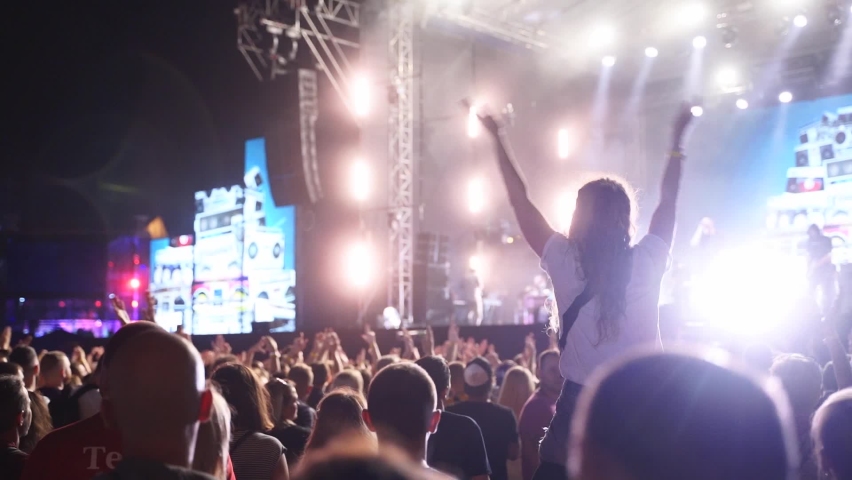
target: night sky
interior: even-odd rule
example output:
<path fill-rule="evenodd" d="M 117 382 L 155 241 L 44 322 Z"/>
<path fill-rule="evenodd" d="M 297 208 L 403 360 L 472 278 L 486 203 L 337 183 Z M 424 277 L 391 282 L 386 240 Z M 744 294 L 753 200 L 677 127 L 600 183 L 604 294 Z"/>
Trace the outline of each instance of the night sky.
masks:
<path fill-rule="evenodd" d="M 243 141 L 261 133 L 261 127 L 276 115 L 272 102 L 264 101 L 281 86 L 259 83 L 236 48 L 234 1 L 221 0 L 137 1 L 115 2 L 17 2 L 7 5 L 4 48 L 6 86 L 3 90 L 4 133 L 2 139 L 4 182 L 0 213 L 18 217 L 21 231 L 45 233 L 132 233 L 134 214 L 162 215 L 171 234 L 192 231 L 193 191 L 236 182 L 241 176 Z"/>

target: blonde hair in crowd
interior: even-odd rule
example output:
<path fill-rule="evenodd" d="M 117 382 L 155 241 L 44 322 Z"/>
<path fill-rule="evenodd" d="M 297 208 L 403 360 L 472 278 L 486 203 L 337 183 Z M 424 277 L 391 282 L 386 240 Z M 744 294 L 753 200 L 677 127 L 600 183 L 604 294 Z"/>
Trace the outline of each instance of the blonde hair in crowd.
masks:
<path fill-rule="evenodd" d="M 220 480 L 227 480 L 227 464 L 229 456 L 229 444 L 231 436 L 231 417 L 230 408 L 227 402 L 214 386 L 208 383 L 207 387 L 211 389 L 213 398 L 209 421 L 200 424 L 198 434 L 193 462 L 193 469 L 209 474 Z"/>
<path fill-rule="evenodd" d="M 535 383 L 531 372 L 524 367 L 516 366 L 508 370 L 504 378 L 498 399 L 498 404 L 509 408 L 514 412 L 516 418 L 519 418 L 523 406 L 533 393 L 535 388 Z"/>

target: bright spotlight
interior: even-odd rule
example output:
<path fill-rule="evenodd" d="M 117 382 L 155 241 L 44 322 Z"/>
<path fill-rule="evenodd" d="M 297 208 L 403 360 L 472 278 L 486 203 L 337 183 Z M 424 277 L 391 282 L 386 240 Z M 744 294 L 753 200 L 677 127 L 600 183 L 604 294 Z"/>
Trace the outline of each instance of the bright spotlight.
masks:
<path fill-rule="evenodd" d="M 736 106 L 737 108 L 742 110 L 747 109 L 749 105 L 748 101 L 742 98 L 736 100 Z"/>
<path fill-rule="evenodd" d="M 131 303 L 131 307 L 135 309 L 138 308 L 139 304 L 140 303 L 136 300 L 132 300 Z"/>
<path fill-rule="evenodd" d="M 137 278 L 133 278 L 129 281 L 129 285 L 131 289 L 135 290 L 139 288 L 140 286 L 140 280 Z"/>
<path fill-rule="evenodd" d="M 369 285 L 373 280 L 373 273 L 375 269 L 375 260 L 373 252 L 368 243 L 364 240 L 360 240 L 349 247 L 344 262 L 346 276 L 351 285 L 356 288 L 363 288 Z"/>
<path fill-rule="evenodd" d="M 565 159 L 569 157 L 571 152 L 571 144 L 570 135 L 568 129 L 563 128 L 558 130 L 558 157 L 561 159 Z"/>
<path fill-rule="evenodd" d="M 351 85 L 351 96 L 354 115 L 360 118 L 366 117 L 369 114 L 371 102 L 370 87 L 368 79 L 364 76 L 358 76 L 353 81 Z"/>
<path fill-rule="evenodd" d="M 705 7 L 701 4 L 697 3 L 692 3 L 684 5 L 681 11 L 681 21 L 687 22 L 691 24 L 695 24 L 699 23 L 703 20 L 706 15 L 706 11 Z"/>
<path fill-rule="evenodd" d="M 716 79 L 718 84 L 723 88 L 728 88 L 733 86 L 737 83 L 738 79 L 738 74 L 734 69 L 730 68 L 722 68 L 717 74 Z"/>
<path fill-rule="evenodd" d="M 702 116 L 704 112 L 702 107 L 700 106 L 694 106 L 691 108 L 691 112 L 694 117 L 700 117 Z"/>
<path fill-rule="evenodd" d="M 616 57 L 611 55 L 608 55 L 603 57 L 601 62 L 604 67 L 611 67 L 615 65 L 616 61 Z"/>
<path fill-rule="evenodd" d="M 369 166 L 364 161 L 359 159 L 352 164 L 350 175 L 351 194 L 356 201 L 363 202 L 369 198 L 371 187 L 371 178 Z"/>
<path fill-rule="evenodd" d="M 615 31 L 611 26 L 605 25 L 599 25 L 593 29 L 589 37 L 589 44 L 593 47 L 605 47 L 613 44 L 615 39 Z"/>
<path fill-rule="evenodd" d="M 478 272 L 482 269 L 484 265 L 484 261 L 481 257 L 477 255 L 472 255 L 469 259 L 468 265 L 471 270 Z"/>
<path fill-rule="evenodd" d="M 778 99 L 781 103 L 788 103 L 792 101 L 793 97 L 792 93 L 788 91 L 784 91 L 779 94 Z"/>
<path fill-rule="evenodd" d="M 707 40 L 706 37 L 702 36 L 698 36 L 693 39 L 692 44 L 695 49 L 701 49 L 705 48 L 707 44 Z"/>
<path fill-rule="evenodd" d="M 801 28 L 806 26 L 808 22 L 808 20 L 806 16 L 802 14 L 798 14 L 800 15 L 796 15 L 793 19 L 793 23 L 795 27 Z"/>
<path fill-rule="evenodd" d="M 475 138 L 479 136 L 481 126 L 480 121 L 477 115 L 477 107 L 473 105 L 470 106 L 467 124 L 467 133 L 469 138 Z"/>
<path fill-rule="evenodd" d="M 655 58 L 657 57 L 659 53 L 657 49 L 653 47 L 648 47 L 645 49 L 645 53 L 646 57 L 651 58 Z"/>
<path fill-rule="evenodd" d="M 479 214 L 485 209 L 485 183 L 483 179 L 479 177 L 477 177 L 470 180 L 468 184 L 467 194 L 468 208 L 471 214 Z"/>
<path fill-rule="evenodd" d="M 566 192 L 559 196 L 556 203 L 557 223 L 561 232 L 567 232 L 570 227 L 576 207 L 577 193 L 575 192 Z"/>

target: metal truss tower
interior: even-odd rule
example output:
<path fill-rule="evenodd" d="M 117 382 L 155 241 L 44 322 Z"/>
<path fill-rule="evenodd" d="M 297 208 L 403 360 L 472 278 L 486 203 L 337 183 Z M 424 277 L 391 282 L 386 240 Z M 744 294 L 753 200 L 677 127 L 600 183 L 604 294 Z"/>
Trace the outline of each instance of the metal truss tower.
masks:
<path fill-rule="evenodd" d="M 317 63 L 318 69 L 324 71 L 333 87 L 348 108 L 352 109 L 352 68 L 349 57 L 360 48 L 360 43 L 344 37 L 341 33 L 360 29 L 360 4 L 352 0 L 241 0 L 234 12 L 237 18 L 237 47 L 259 80 L 296 72 L 295 63 L 300 43 L 306 45 Z"/>
<path fill-rule="evenodd" d="M 411 325 L 413 318 L 412 310 L 415 227 L 414 223 L 415 125 L 414 5 L 410 0 L 389 0 L 389 6 L 389 109 L 388 155 L 389 166 L 389 269 L 390 273 L 388 299 L 389 305 L 397 308 L 404 325 Z"/>

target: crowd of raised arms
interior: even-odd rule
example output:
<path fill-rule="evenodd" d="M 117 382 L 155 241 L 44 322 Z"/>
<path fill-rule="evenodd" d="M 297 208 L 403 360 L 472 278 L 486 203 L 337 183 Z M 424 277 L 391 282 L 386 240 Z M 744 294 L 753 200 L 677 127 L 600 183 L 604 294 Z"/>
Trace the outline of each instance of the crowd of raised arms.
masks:
<path fill-rule="evenodd" d="M 310 339 L 300 335 L 284 349 L 269 335 L 238 355 L 222 337 L 198 350 L 187 334 L 167 332 L 153 321 L 153 300 L 143 321 L 130 322 L 120 301 L 113 303 L 124 324 L 102 349 L 36 352 L 26 338 L 13 347 L 8 327 L 0 339 L 0 433 L 4 442 L 0 466 L 1 479 L 235 479 L 239 480 L 452 478 L 505 480 L 816 479 L 852 480 L 852 366 L 830 315 L 822 338 L 832 360 L 823 364 L 808 355 L 781 353 L 756 343 L 739 356 L 708 349 L 661 344 L 658 325 L 659 290 L 673 240 L 681 170 L 688 163 L 681 144 L 693 116 L 685 106 L 674 121 L 672 143 L 662 179 L 659 204 L 650 220 L 649 234 L 637 241 L 632 238 L 633 204 L 627 186 L 608 178 L 593 181 L 581 188 L 569 232 L 555 232 L 530 200 L 500 123 L 488 115 L 480 118 L 493 138 L 498 164 L 520 228 L 552 281 L 556 302 L 550 348 L 538 353 L 533 336 L 527 338 L 522 352 L 498 352 L 489 343 L 460 338 L 458 328 L 450 325 L 447 342 L 436 346 L 431 330 L 418 341 L 405 333 L 403 348 L 383 352 L 370 329 L 363 334 L 364 346 L 356 357 L 347 356 L 335 331 L 327 330 Z"/>

